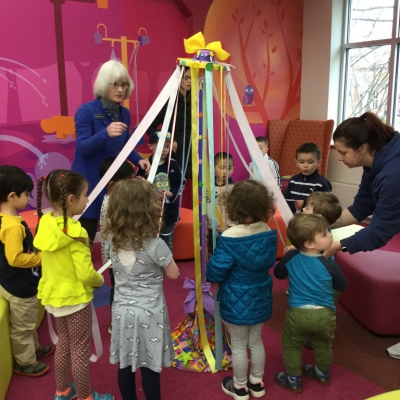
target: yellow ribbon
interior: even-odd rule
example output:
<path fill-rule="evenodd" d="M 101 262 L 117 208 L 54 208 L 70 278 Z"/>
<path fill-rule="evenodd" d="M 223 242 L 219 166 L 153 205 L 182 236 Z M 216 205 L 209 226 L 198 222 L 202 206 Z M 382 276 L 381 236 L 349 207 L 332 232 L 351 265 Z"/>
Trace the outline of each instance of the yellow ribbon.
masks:
<path fill-rule="evenodd" d="M 226 60 L 230 55 L 230 54 L 223 49 L 220 41 L 212 42 L 206 45 L 204 37 L 202 33 L 203 32 L 199 32 L 194 35 L 188 39 L 184 39 L 185 51 L 189 54 L 195 53 L 199 50 L 204 50 L 202 49 L 213 51 L 218 58 L 222 61 Z"/>

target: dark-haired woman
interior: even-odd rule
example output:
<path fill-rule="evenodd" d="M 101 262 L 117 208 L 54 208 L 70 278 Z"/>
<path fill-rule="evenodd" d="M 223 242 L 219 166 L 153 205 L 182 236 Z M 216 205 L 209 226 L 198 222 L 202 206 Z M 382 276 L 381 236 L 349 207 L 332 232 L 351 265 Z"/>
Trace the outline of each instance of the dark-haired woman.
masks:
<path fill-rule="evenodd" d="M 186 190 L 183 192 L 182 207 L 192 209 L 192 187 L 191 183 L 192 175 L 191 148 L 190 144 L 191 128 L 191 72 L 189 67 L 185 67 L 184 73 L 181 80 L 179 88 L 176 115 L 174 138 L 172 158 L 176 160 L 185 174 L 186 182 Z M 168 101 L 163 107 L 148 129 L 147 133 L 150 136 L 156 132 L 163 123 L 168 105 Z M 173 122 L 175 110 L 174 109 L 168 131 L 172 133 Z"/>
<path fill-rule="evenodd" d="M 323 254 L 328 257 L 335 254 L 340 250 L 347 251 L 352 254 L 362 251 L 372 251 L 382 247 L 395 235 L 400 232 L 400 134 L 391 127 L 385 124 L 376 116 L 370 112 L 368 112 L 359 117 L 347 119 L 338 126 L 333 135 L 334 145 L 339 155 L 338 159 L 344 163 L 348 168 L 363 167 L 364 171 L 359 189 L 352 205 L 343 211 L 341 216 L 334 227 L 345 226 L 362 221 L 369 216 L 373 216 L 369 225 L 348 238 L 333 242 L 331 248 Z M 388 354 L 396 358 L 400 358 L 400 343 L 388 349 Z"/>

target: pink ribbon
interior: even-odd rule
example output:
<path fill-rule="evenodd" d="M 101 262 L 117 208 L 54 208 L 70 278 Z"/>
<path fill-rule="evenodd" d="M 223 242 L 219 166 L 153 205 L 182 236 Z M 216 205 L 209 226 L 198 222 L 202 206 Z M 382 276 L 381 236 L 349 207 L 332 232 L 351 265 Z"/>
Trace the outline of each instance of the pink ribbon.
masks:
<path fill-rule="evenodd" d="M 185 277 L 185 281 L 183 287 L 185 289 L 191 289 L 185 300 L 183 306 L 185 314 L 194 313 L 196 308 L 196 284 L 194 280 Z M 210 293 L 211 285 L 210 283 L 206 282 L 202 283 L 202 287 L 203 307 L 206 312 L 212 316 L 214 316 L 214 300 Z"/>

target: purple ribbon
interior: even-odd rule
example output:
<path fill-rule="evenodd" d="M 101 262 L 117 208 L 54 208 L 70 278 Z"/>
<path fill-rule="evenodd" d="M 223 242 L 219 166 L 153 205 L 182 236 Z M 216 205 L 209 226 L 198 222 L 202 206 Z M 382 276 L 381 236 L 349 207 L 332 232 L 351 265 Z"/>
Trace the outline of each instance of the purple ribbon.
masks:
<path fill-rule="evenodd" d="M 185 281 L 183 287 L 185 289 L 191 289 L 183 304 L 185 314 L 194 313 L 196 308 L 196 284 L 194 280 L 185 277 Z M 211 285 L 210 283 L 204 282 L 202 285 L 202 289 L 203 307 L 206 312 L 212 316 L 214 316 L 214 300 L 210 293 Z"/>

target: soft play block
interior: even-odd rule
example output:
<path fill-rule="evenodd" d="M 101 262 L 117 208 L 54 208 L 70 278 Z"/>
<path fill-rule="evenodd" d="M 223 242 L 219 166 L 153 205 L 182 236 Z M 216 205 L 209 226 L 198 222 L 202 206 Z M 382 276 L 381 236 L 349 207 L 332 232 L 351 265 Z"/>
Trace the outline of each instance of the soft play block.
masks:
<path fill-rule="evenodd" d="M 174 260 L 189 260 L 194 258 L 194 242 L 193 219 L 193 210 L 181 208 L 180 213 L 180 219 L 178 223 L 176 228 L 173 233 L 173 256 Z"/>
<path fill-rule="evenodd" d="M 363 325 L 375 334 L 386 335 L 400 335 L 400 299 L 399 295 L 400 285 L 400 276 L 399 272 L 400 258 L 400 253 L 390 252 L 380 250 L 376 250 L 372 252 L 350 254 L 347 252 L 340 252 L 336 254 L 335 258 L 349 282 L 348 288 L 341 294 L 340 301 L 343 306 Z"/>
<path fill-rule="evenodd" d="M 9 306 L 7 301 L 0 295 L 0 362 L 0 400 L 4 400 L 7 392 L 8 388 L 13 372 L 13 361 L 10 338 L 9 310 Z"/>

